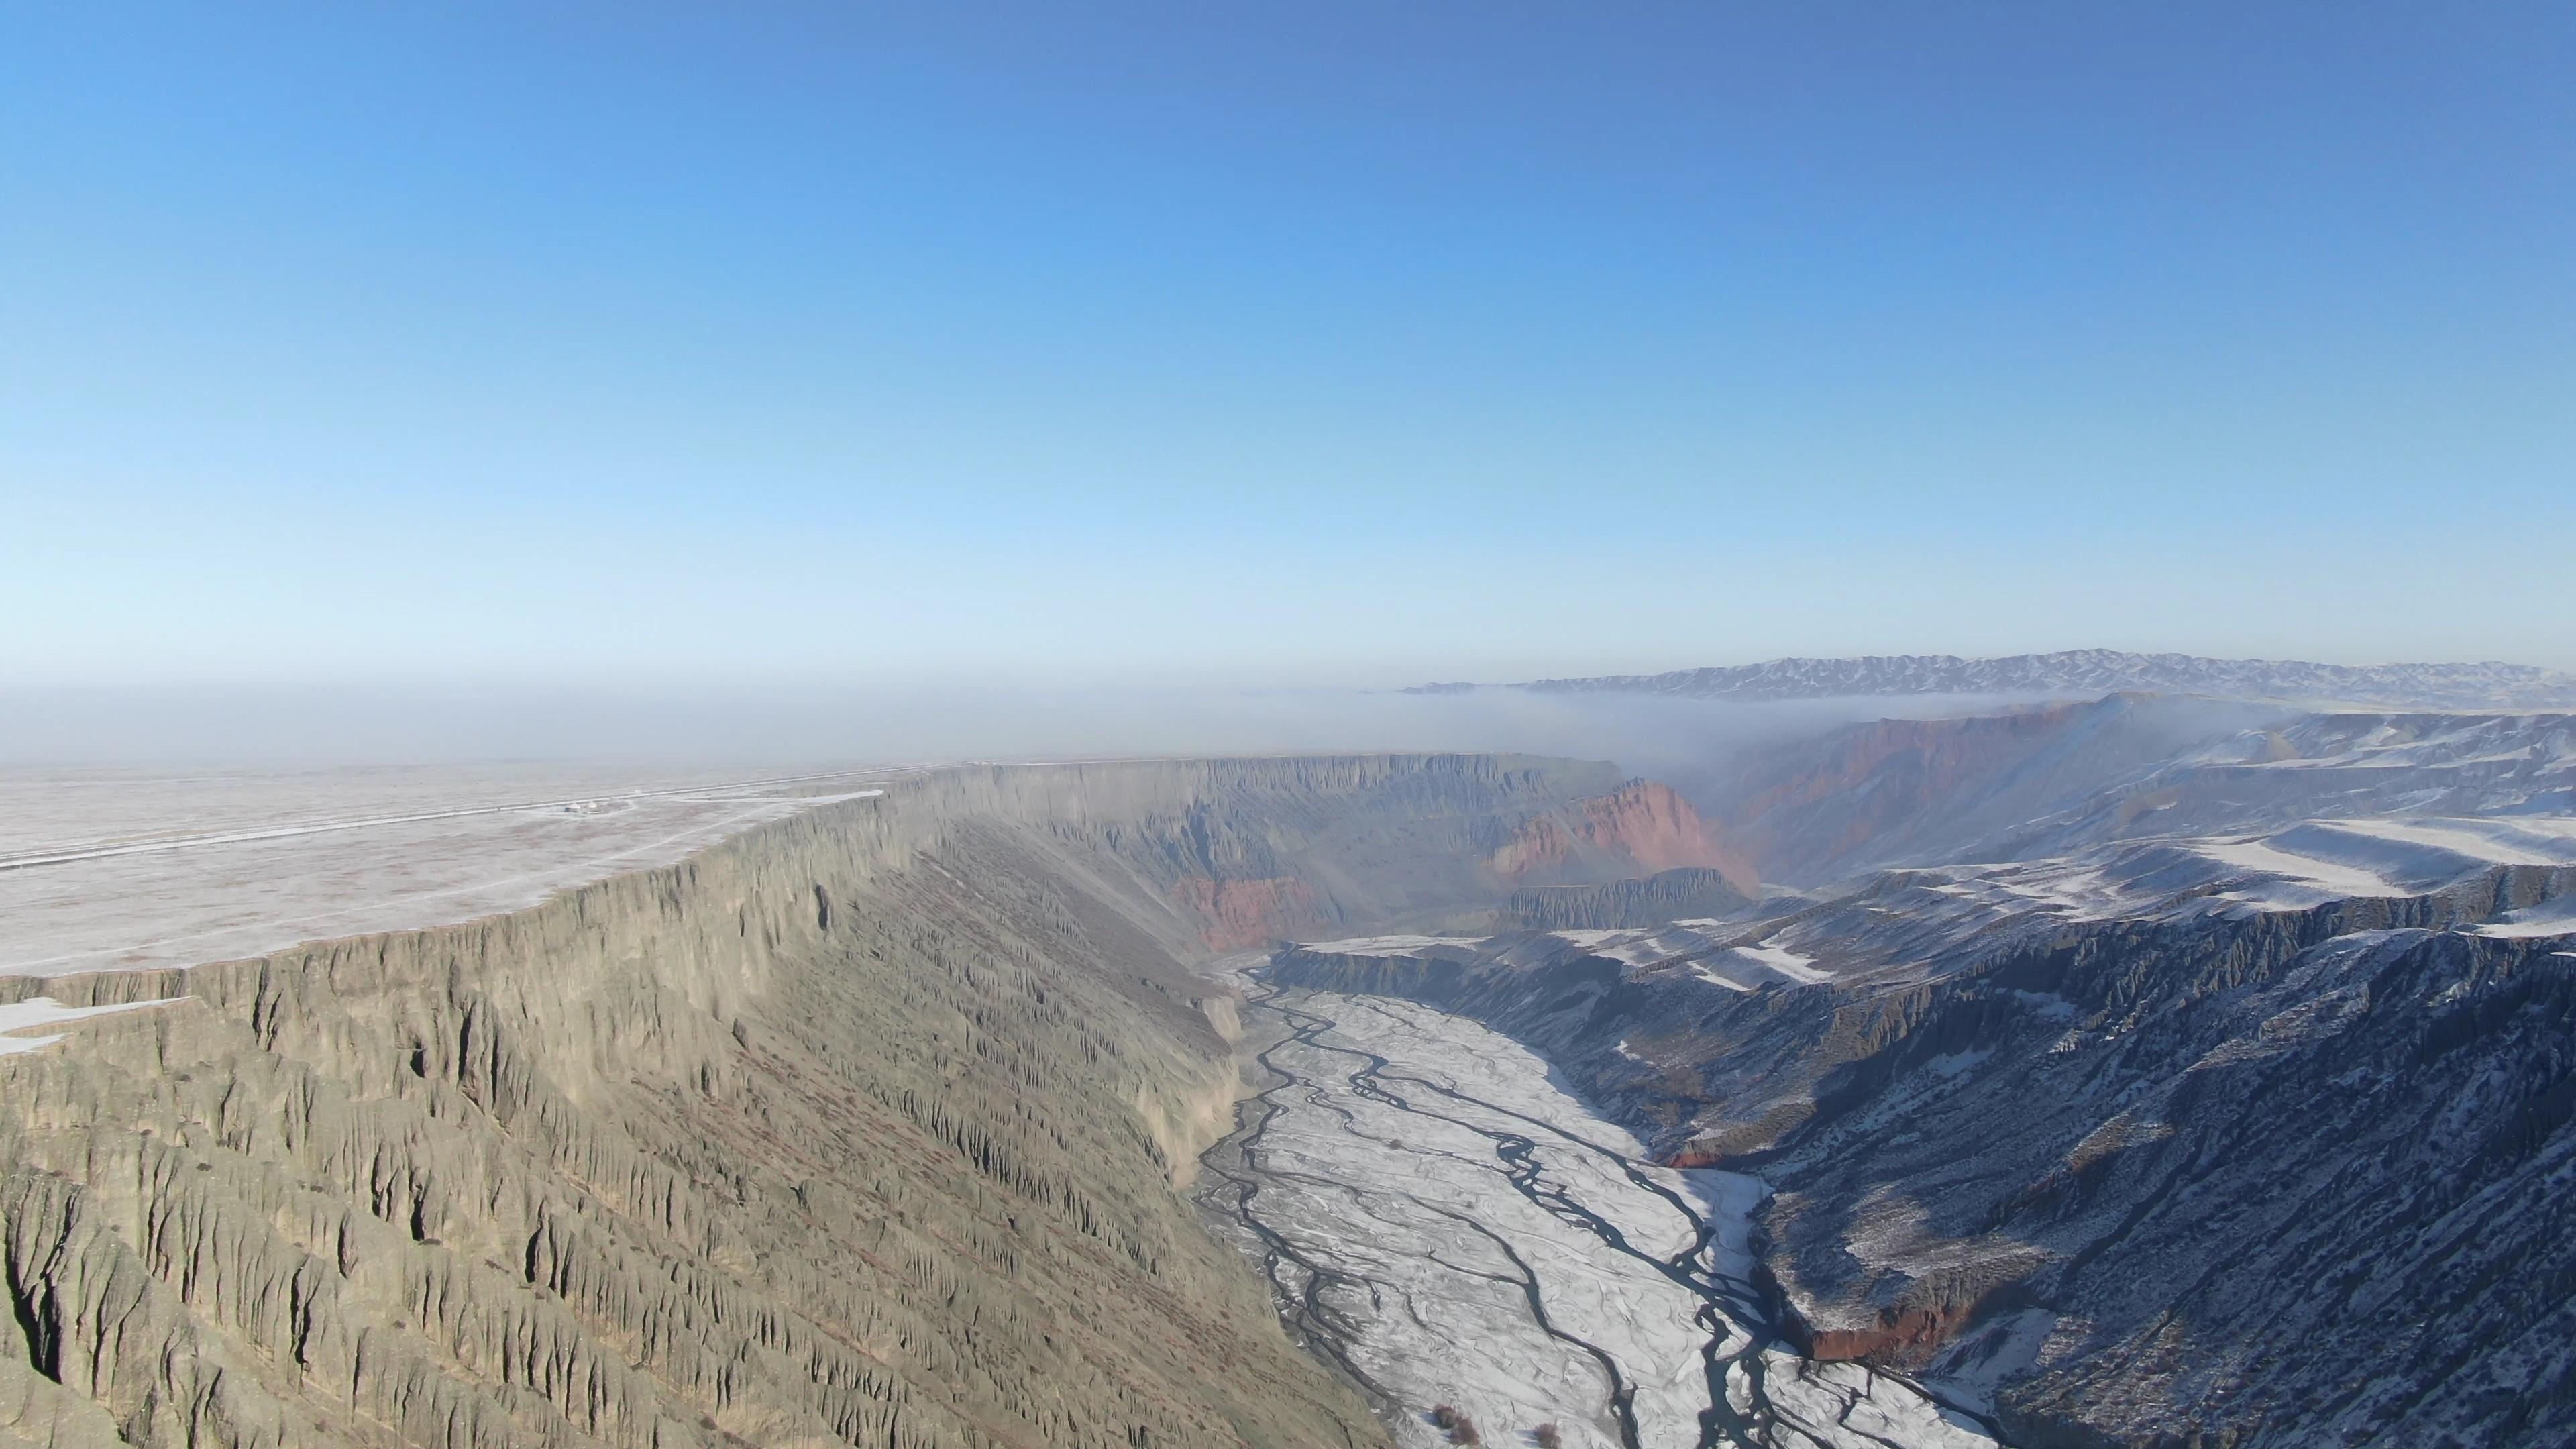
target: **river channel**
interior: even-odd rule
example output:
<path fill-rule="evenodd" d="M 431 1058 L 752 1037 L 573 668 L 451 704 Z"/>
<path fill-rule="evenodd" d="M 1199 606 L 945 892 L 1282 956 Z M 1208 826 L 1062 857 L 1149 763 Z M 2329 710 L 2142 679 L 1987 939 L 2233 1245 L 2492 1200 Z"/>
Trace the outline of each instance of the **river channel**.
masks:
<path fill-rule="evenodd" d="M 1553 1423 L 1563 1445 L 1625 1449 L 1859 1449 L 1968 1449 L 1997 1443 L 1985 1426 L 1897 1376 L 1799 1358 L 1776 1334 L 1777 1311 L 1757 1287 L 1748 1241 L 1765 1186 L 1748 1175 L 1654 1165 L 1634 1137 L 1565 1090 L 1542 1057 L 1479 1024 L 1406 1001 L 1254 987 L 1246 1019 L 1268 1076 L 1241 1108 L 1239 1130 L 1207 1155 L 1199 1198 L 1266 1272 L 1288 1330 L 1382 1405 L 1406 1449 L 1452 1443 L 1429 1415 L 1444 1404 L 1472 1418 L 1486 1446 L 1533 1445 L 1539 1425 Z"/>

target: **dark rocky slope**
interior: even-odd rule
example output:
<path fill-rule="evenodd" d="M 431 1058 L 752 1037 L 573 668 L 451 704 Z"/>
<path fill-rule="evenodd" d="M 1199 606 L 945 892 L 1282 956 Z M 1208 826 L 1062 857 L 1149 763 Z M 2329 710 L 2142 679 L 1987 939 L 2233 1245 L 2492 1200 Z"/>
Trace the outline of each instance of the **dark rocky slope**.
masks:
<path fill-rule="evenodd" d="M 1498 914 L 1508 929 L 1547 930 L 1635 927 L 1676 920 L 1720 916 L 1751 905 L 1751 899 L 1720 871 L 1706 868 L 1682 868 L 1590 886 L 1525 887 L 1512 891 Z"/>
<path fill-rule="evenodd" d="M 1500 941 L 1478 952 L 1283 953 L 1271 972 L 1283 984 L 1402 995 L 1481 1018 L 1548 1052 L 1587 1093 L 1653 1133 L 1670 1159 L 1756 1168 L 1776 1184 L 1766 1254 L 1823 1356 L 1864 1356 L 1991 1395 L 2018 1443 L 2033 1445 L 2550 1445 L 2576 1435 L 2576 941 L 2482 935 L 2461 926 L 2576 889 L 2576 870 L 2513 868 L 2486 872 L 2431 896 L 2339 901 L 2304 912 L 2185 908 L 2127 919 L 1938 914 L 1903 876 L 1804 911 L 1802 950 L 1835 933 L 1878 938 L 1881 964 L 1820 985 L 1734 990 L 1691 973 Z"/>
<path fill-rule="evenodd" d="M 1181 963 L 1242 935 L 1306 923 L 1380 922 L 1493 898 L 1485 860 L 1533 817 L 1618 784 L 1604 768 L 1485 758 L 1407 757 L 950 771 L 740 836 L 685 863 L 569 892 L 536 909 L 447 928 L 341 941 L 182 972 L 0 980 L 8 997 L 163 1003 L 83 1023 L 63 1045 L 0 1057 L 0 1440 L 60 1445 L 1026 1446 L 1346 1445 L 1380 1440 L 1362 1405 L 1288 1345 L 1251 1273 L 1197 1223 L 1170 1183 L 1229 1122 L 1231 1003 Z"/>

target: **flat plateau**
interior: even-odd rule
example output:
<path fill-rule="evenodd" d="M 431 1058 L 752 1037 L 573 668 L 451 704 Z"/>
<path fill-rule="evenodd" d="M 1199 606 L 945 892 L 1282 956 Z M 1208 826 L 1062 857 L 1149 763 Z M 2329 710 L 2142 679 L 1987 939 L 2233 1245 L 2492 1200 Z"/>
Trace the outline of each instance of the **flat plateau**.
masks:
<path fill-rule="evenodd" d="M 531 765 L 301 771 L 10 771 L 0 777 L 0 976 L 176 967 L 259 955 L 302 942 L 445 924 L 528 907 L 565 888 L 678 861 L 744 828 L 866 792 L 901 768 L 702 771 Z"/>

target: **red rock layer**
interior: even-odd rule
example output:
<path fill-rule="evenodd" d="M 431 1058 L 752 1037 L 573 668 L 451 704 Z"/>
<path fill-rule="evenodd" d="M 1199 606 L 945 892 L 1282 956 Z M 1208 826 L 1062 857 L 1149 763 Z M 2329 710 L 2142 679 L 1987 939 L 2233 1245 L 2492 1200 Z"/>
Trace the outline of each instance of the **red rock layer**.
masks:
<path fill-rule="evenodd" d="M 1240 950 L 1263 946 L 1294 936 L 1320 922 L 1313 891 L 1303 882 L 1290 877 L 1221 881 L 1193 876 L 1175 883 L 1173 897 L 1201 920 L 1201 940 L 1213 950 Z"/>
<path fill-rule="evenodd" d="M 1758 875 L 1741 855 L 1724 845 L 1691 804 L 1660 782 L 1638 780 L 1613 793 L 1580 801 L 1565 811 L 1535 819 L 1491 858 L 1492 869 L 1510 880 L 1557 873 L 1588 859 L 1604 860 L 1636 875 L 1689 867 L 1719 870 L 1736 889 L 1750 896 L 1759 888 Z"/>
<path fill-rule="evenodd" d="M 1721 812 L 1752 859 L 1774 864 L 1779 830 L 1766 819 L 1777 814 L 1799 818 L 1802 849 L 1835 855 L 1855 849 L 1946 801 L 1964 797 L 2030 757 L 2039 742 L 2078 722 L 2093 705 L 2068 704 L 1996 716 L 1957 720 L 1886 720 L 1850 730 L 1830 756 Z M 1844 797 L 1858 802 L 1836 837 L 1818 837 L 1814 820 L 1795 816 L 1801 808 Z"/>
<path fill-rule="evenodd" d="M 1824 1361 L 1865 1360 L 1880 1365 L 1906 1365 L 1920 1362 L 1964 1328 L 1972 1313 L 1965 1311 L 1942 1311 L 1909 1308 L 1884 1312 L 1878 1325 L 1870 1328 L 1810 1330 L 1809 1358 Z"/>

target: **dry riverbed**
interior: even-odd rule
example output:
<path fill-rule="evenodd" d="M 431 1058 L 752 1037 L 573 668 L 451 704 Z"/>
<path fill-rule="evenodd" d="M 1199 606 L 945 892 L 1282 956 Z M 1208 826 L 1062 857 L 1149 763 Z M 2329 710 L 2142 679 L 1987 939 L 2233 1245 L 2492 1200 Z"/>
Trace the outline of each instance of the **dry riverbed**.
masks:
<path fill-rule="evenodd" d="M 1289 1330 L 1382 1402 L 1407 1449 L 1450 1443 L 1427 1414 L 1445 1403 L 1473 1417 L 1485 1445 L 1531 1445 L 1538 1425 L 1554 1423 L 1565 1446 L 1831 1446 L 1967 1449 L 1996 1442 L 1980 1423 L 1905 1382 L 1852 1364 L 1810 1364 L 1783 1346 L 1750 1271 L 1750 1215 L 1766 1191 L 1752 1176 L 1656 1166 L 1633 1137 L 1564 1090 L 1543 1058 L 1474 1022 L 1394 999 L 1258 989 L 1246 1024 L 1265 1047 L 1266 1088 L 1243 1104 L 1242 1128 L 1209 1154 L 1199 1196 L 1268 1275 Z"/>

